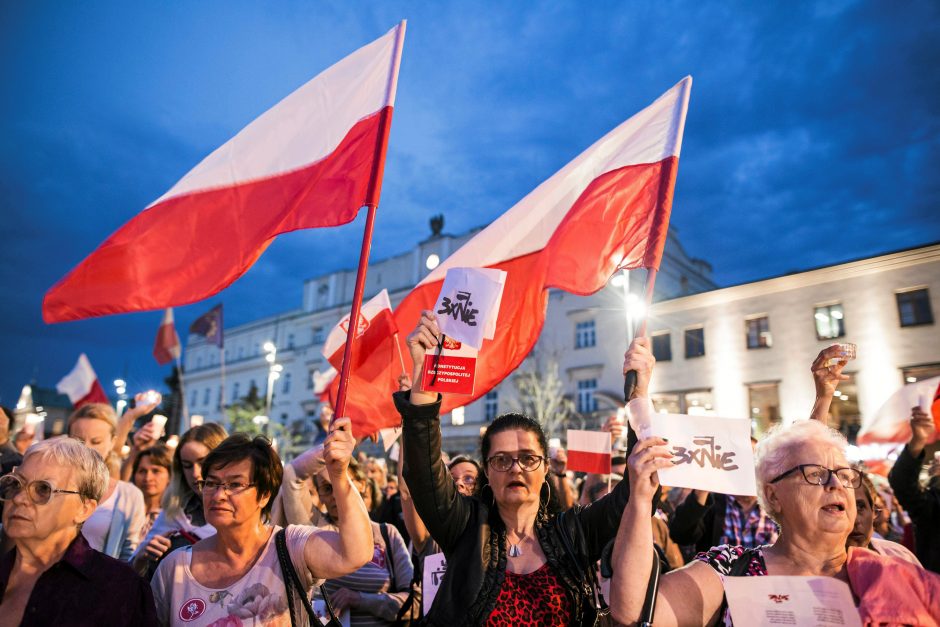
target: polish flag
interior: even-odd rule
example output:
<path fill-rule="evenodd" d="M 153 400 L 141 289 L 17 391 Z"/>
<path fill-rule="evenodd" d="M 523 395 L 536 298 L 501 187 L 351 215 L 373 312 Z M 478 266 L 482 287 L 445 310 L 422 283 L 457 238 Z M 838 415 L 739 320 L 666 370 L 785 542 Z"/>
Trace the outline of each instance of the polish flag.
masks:
<path fill-rule="evenodd" d="M 404 21 L 383 36 L 335 64 L 275 105 L 202 161 L 167 192 L 113 234 L 45 294 L 42 318 L 48 323 L 189 304 L 210 297 L 243 275 L 278 234 L 301 229 L 335 226 L 353 221 L 360 207 L 378 203 L 405 27 Z"/>
<path fill-rule="evenodd" d="M 601 431 L 567 430 L 567 449 L 567 470 L 598 474 L 610 474 L 612 466 L 612 442 L 610 433 Z"/>
<path fill-rule="evenodd" d="M 79 358 L 73 370 L 61 380 L 57 384 L 56 388 L 59 393 L 67 395 L 74 408 L 90 403 L 110 403 L 86 355 L 82 353 Z"/>
<path fill-rule="evenodd" d="M 354 353 L 353 367 L 361 378 L 371 380 L 386 372 L 388 361 L 396 358 L 395 338 L 398 331 L 393 315 L 388 290 L 384 289 L 361 307 L 356 338 L 358 344 Z M 331 331 L 324 344 L 322 353 L 336 370 L 341 371 L 347 337 L 350 317 L 347 313 Z"/>
<path fill-rule="evenodd" d="M 940 439 L 940 377 L 935 377 L 904 385 L 892 394 L 871 417 L 865 415 L 857 438 L 858 444 L 883 443 L 905 443 L 910 440 L 911 434 L 910 421 L 913 407 L 919 406 L 931 415 L 937 428 L 933 441 Z"/>
<path fill-rule="evenodd" d="M 314 372 L 312 376 L 313 384 L 313 394 L 322 402 L 330 402 L 329 392 L 331 384 L 338 374 L 337 370 L 332 366 L 322 373 L 318 370 Z"/>
<path fill-rule="evenodd" d="M 167 308 L 164 313 L 163 319 L 157 334 L 153 350 L 153 354 L 158 364 L 163 365 L 180 357 L 181 353 L 181 346 L 179 338 L 174 325 L 173 308 Z"/>
<path fill-rule="evenodd" d="M 493 268 L 507 271 L 495 339 L 484 342 L 477 361 L 474 395 L 450 395 L 443 399 L 442 414 L 482 397 L 518 367 L 534 347 L 544 323 L 549 288 L 556 288 L 584 296 L 600 290 L 618 269 L 658 268 L 666 238 L 692 77 L 685 78 L 645 109 L 617 127 L 525 197 L 431 272 L 400 304 L 394 314 L 399 328 L 412 329 L 419 319 L 421 311 L 432 309 L 449 267 Z M 371 412 L 391 421 L 383 426 L 397 425 L 398 417 L 389 398 L 393 374 L 368 382 L 384 384 L 384 405 L 376 411 L 375 389 L 360 384 L 355 372 L 349 386 L 349 414 L 354 420 Z M 394 361 L 385 366 L 394 373 Z"/>

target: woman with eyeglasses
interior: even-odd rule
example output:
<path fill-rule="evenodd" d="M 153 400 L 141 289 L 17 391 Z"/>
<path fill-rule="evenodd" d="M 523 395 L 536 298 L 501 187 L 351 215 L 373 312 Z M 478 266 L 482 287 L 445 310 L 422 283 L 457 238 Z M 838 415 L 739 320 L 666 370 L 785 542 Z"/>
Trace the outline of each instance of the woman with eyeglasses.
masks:
<path fill-rule="evenodd" d="M 216 534 L 170 554 L 159 566 L 152 582 L 158 617 L 163 625 L 308 625 L 311 615 L 306 606 L 313 588 L 325 579 L 340 577 L 360 568 L 373 557 L 372 531 L 364 502 L 346 474 L 355 444 L 348 419 L 336 419 L 324 444 L 324 460 L 333 488 L 338 515 L 336 532 L 303 525 L 289 525 L 285 528 L 269 524 L 271 508 L 282 482 L 283 468 L 276 452 L 265 438 L 234 434 L 211 451 L 203 462 L 203 478 L 196 483 L 202 495 L 206 522 L 215 528 Z"/>
<path fill-rule="evenodd" d="M 856 491 L 862 488 L 862 474 L 848 463 L 845 454 L 847 443 L 843 435 L 814 419 L 774 427 L 758 445 L 755 459 L 758 496 L 762 509 L 778 523 L 781 532 L 774 543 L 756 547 L 720 545 L 698 555 L 689 565 L 661 576 L 652 623 L 658 626 L 732 624 L 723 589 L 724 576 L 830 576 L 847 582 L 862 603 L 859 609 L 864 624 L 929 624 L 931 596 L 940 593 L 940 578 L 932 583 L 923 578 L 924 571 L 907 562 L 862 549 L 847 550 L 846 543 L 856 519 Z M 652 437 L 639 442 L 627 461 L 633 496 L 623 514 L 612 557 L 611 610 L 615 621 L 634 625 L 640 618 L 650 582 L 654 553 L 650 523 L 651 511 L 650 499 L 658 486 L 658 470 L 672 464 L 672 455 L 662 438 Z M 876 573 L 892 573 L 889 578 Z"/>
<path fill-rule="evenodd" d="M 26 452 L 22 463 L 13 472 L 0 478 L 0 498 L 3 502 L 3 530 L 15 547 L 0 559 L 0 625 L 43 625 L 148 626 L 157 624 L 150 588 L 127 564 L 94 550 L 81 532 L 82 526 L 97 508 L 109 485 L 109 471 L 99 454 L 73 439 L 57 438 L 34 443 Z"/>
<path fill-rule="evenodd" d="M 855 499 L 857 514 L 855 524 L 847 542 L 847 546 L 852 546 L 868 548 L 883 555 L 894 556 L 920 566 L 923 565 L 912 552 L 901 544 L 881 538 L 874 537 L 874 524 L 876 519 L 884 514 L 883 503 L 877 496 L 877 490 L 868 475 L 863 473 L 861 487 L 855 491 Z"/>
<path fill-rule="evenodd" d="M 426 392 L 421 385 L 425 353 L 435 350 L 443 341 L 434 313 L 426 311 L 407 341 L 414 365 L 412 390 L 394 394 L 395 404 L 403 419 L 403 474 L 419 515 L 444 553 L 448 566 L 426 620 L 429 625 L 593 625 L 597 614 L 604 611 L 596 595 L 595 565 L 605 545 L 614 537 L 620 515 L 630 496 L 630 484 L 623 482 L 609 495 L 588 506 L 577 507 L 555 514 L 548 508 L 549 494 L 546 435 L 537 421 L 521 414 L 505 414 L 491 422 L 481 440 L 482 473 L 476 495 L 461 494 L 441 458 L 440 394 Z M 645 397 L 654 360 L 647 340 L 637 340 L 627 353 L 624 368 L 638 371 L 637 396 Z"/>

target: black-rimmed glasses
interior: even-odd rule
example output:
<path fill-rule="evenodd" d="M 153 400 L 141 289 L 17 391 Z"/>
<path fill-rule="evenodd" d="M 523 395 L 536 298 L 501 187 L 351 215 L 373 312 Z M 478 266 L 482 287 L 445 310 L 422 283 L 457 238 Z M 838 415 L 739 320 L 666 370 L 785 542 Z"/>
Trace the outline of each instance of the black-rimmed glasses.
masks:
<path fill-rule="evenodd" d="M 803 464 L 794 467 L 783 473 L 770 481 L 771 484 L 776 483 L 799 470 L 806 482 L 812 485 L 824 486 L 829 484 L 832 474 L 836 476 L 839 482 L 843 487 L 857 489 L 861 487 L 862 480 L 862 476 L 861 472 L 853 468 L 846 467 L 834 469 L 830 469 L 820 465 L 814 464 Z"/>
<path fill-rule="evenodd" d="M 518 463 L 519 467 L 524 471 L 529 472 L 535 471 L 541 465 L 544 460 L 542 456 L 531 454 L 525 454 L 515 457 L 505 453 L 499 453 L 490 457 L 487 462 L 490 467 L 501 472 L 508 472 L 512 467 L 514 463 Z"/>
<path fill-rule="evenodd" d="M 36 480 L 28 482 L 17 474 L 9 474 L 0 478 L 0 501 L 11 501 L 25 488 L 30 499 L 35 505 L 45 505 L 57 494 L 71 494 L 80 495 L 80 491 L 58 489 L 49 480 Z"/>

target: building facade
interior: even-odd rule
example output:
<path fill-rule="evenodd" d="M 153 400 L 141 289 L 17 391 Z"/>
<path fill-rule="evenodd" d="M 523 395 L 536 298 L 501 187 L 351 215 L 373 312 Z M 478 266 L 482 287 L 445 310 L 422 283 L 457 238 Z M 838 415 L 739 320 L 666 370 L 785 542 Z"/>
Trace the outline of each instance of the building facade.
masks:
<path fill-rule="evenodd" d="M 280 369 L 278 378 L 272 382 L 271 410 L 267 419 L 288 425 L 300 419 L 314 423 L 320 407 L 313 393 L 313 375 L 330 367 L 321 352 L 325 338 L 340 318 L 348 313 L 353 293 L 356 271 L 352 268 L 319 276 L 303 282 L 300 308 L 224 330 L 224 392 L 222 381 L 222 351 L 199 336 L 189 335 L 184 358 L 186 395 L 190 413 L 202 415 L 206 421 L 224 421 L 222 407 L 245 397 L 253 386 L 264 399 L 268 390 L 270 366 L 266 344 L 274 344 L 273 360 Z M 588 420 L 617 405 L 614 378 L 619 375 L 626 338 L 625 293 L 621 278 L 591 297 L 579 297 L 553 290 L 550 296 L 546 323 L 535 354 L 544 355 L 557 363 L 567 392 Z M 439 263 L 476 234 L 479 228 L 460 235 L 434 234 L 407 253 L 371 263 L 364 292 L 366 300 L 384 288 L 388 290 L 394 306 Z M 509 379 L 482 398 L 443 420 L 446 448 L 453 450 L 475 450 L 481 427 L 498 414 L 516 408 L 514 387 Z M 684 252 L 674 232 L 670 232 L 656 286 L 656 299 L 672 298 L 715 288 L 708 263 L 691 257 Z M 635 293 L 642 293 L 642 273 L 635 273 L 630 286 Z"/>

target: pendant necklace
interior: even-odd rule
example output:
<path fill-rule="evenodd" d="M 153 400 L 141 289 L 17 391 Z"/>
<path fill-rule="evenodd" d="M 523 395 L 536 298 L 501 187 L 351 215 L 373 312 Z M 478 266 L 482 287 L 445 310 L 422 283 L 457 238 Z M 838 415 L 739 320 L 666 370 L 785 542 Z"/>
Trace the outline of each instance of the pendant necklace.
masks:
<path fill-rule="evenodd" d="M 508 556 L 513 558 L 521 556 L 523 553 L 521 548 L 521 544 L 525 541 L 526 536 L 524 535 L 520 537 L 518 543 L 512 543 L 510 540 L 509 545 Z"/>

